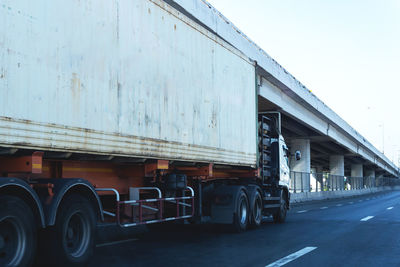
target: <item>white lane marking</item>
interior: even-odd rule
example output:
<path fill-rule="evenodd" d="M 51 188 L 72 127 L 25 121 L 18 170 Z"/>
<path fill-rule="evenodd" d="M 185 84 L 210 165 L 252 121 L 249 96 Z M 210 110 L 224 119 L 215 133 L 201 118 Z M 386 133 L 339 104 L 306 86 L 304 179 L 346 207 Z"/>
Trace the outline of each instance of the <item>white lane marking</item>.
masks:
<path fill-rule="evenodd" d="M 265 266 L 267 267 L 277 267 L 282 266 L 304 255 L 316 249 L 318 247 L 306 247 L 302 249 L 283 258 L 272 263 L 268 265 Z"/>
<path fill-rule="evenodd" d="M 365 199 L 368 200 L 370 200 L 370 198 Z"/>
<path fill-rule="evenodd" d="M 393 209 L 393 207 L 388 207 L 387 210 L 389 210 Z"/>
<path fill-rule="evenodd" d="M 309 210 L 300 210 L 302 211 L 297 211 L 297 213 L 304 213 L 308 211 Z"/>
<path fill-rule="evenodd" d="M 364 218 L 359 221 L 367 221 L 375 217 L 373 216 L 368 216 Z"/>
<path fill-rule="evenodd" d="M 117 241 L 105 243 L 95 245 L 97 246 L 95 247 L 101 247 L 113 245 L 125 243 L 139 240 L 135 238 L 134 239 L 130 239 Z"/>
<path fill-rule="evenodd" d="M 358 202 L 363 202 L 363 200 L 358 200 Z"/>
<path fill-rule="evenodd" d="M 321 207 L 320 209 L 327 209 L 329 207 L 323 206 L 325 207 Z"/>
<path fill-rule="evenodd" d="M 353 204 L 355 202 L 348 202 L 349 204 Z"/>
<path fill-rule="evenodd" d="M 335 206 L 339 207 L 343 205 L 342 204 L 338 204 Z"/>

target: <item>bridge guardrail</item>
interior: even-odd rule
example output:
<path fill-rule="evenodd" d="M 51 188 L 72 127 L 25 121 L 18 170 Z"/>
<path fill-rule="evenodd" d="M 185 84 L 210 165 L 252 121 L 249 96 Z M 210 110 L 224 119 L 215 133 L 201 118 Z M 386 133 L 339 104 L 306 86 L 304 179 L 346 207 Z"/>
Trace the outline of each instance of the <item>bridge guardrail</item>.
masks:
<path fill-rule="evenodd" d="M 291 179 L 290 190 L 291 193 L 311 192 L 332 191 L 343 190 L 357 190 L 367 188 L 386 186 L 400 186 L 400 179 L 396 178 L 384 177 L 357 177 L 334 175 L 327 173 L 311 173 L 290 171 L 290 175 Z"/>

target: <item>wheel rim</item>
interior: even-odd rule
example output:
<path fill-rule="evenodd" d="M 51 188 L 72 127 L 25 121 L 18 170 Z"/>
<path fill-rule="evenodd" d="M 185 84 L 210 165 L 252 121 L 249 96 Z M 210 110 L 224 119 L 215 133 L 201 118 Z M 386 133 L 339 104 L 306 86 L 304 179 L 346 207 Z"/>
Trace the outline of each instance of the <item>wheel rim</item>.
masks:
<path fill-rule="evenodd" d="M 90 225 L 81 212 L 75 212 L 68 218 L 64 235 L 64 245 L 69 255 L 73 257 L 79 257 L 83 255 L 87 249 L 89 245 L 90 239 Z"/>
<path fill-rule="evenodd" d="M 247 204 L 244 198 L 242 197 L 240 202 L 239 213 L 240 222 L 242 225 L 246 224 L 247 216 Z"/>
<path fill-rule="evenodd" d="M 254 209 L 254 221 L 257 223 L 261 221 L 261 199 L 258 197 L 257 197 L 255 202 Z"/>
<path fill-rule="evenodd" d="M 25 251 L 26 247 L 26 241 L 24 228 L 22 224 L 16 218 L 12 217 L 4 217 L 0 222 L 0 265 L 3 266 L 7 265 L 14 266 L 19 265 L 24 256 Z"/>

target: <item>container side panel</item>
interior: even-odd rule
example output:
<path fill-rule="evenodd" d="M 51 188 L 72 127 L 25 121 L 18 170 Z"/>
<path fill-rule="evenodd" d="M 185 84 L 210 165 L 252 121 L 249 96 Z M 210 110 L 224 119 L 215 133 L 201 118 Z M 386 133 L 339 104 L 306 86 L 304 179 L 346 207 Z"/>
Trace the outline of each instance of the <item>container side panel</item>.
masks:
<path fill-rule="evenodd" d="M 108 0 L 34 1 L 22 1 L 0 0 L 0 89 L 0 145 L 93 153 L 173 159 L 255 166 L 256 160 L 254 65 L 244 55 L 216 36 L 207 31 L 161 1 L 156 0 L 112 1 Z"/>

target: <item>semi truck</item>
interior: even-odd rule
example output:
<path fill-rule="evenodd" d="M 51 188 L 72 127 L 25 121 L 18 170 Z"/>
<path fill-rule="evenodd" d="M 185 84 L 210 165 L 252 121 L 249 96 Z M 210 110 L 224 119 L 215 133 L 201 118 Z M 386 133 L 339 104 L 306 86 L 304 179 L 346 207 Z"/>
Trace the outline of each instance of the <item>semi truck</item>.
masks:
<path fill-rule="evenodd" d="M 96 226 L 107 221 L 125 227 L 186 220 L 195 223 L 210 223 L 223 224 L 238 232 L 260 226 L 263 216 L 272 216 L 276 223 L 284 223 L 290 199 L 289 186 L 289 156 L 299 159 L 300 151 L 290 153 L 280 130 L 280 113 L 261 110 L 258 104 L 258 86 L 257 63 L 206 27 L 171 1 L 153 0 L 112 1 L 106 0 L 93 1 L 85 0 L 57 1 L 0 0 L 0 266 L 31 266 L 34 261 L 67 266 L 87 264 L 94 252 Z"/>

